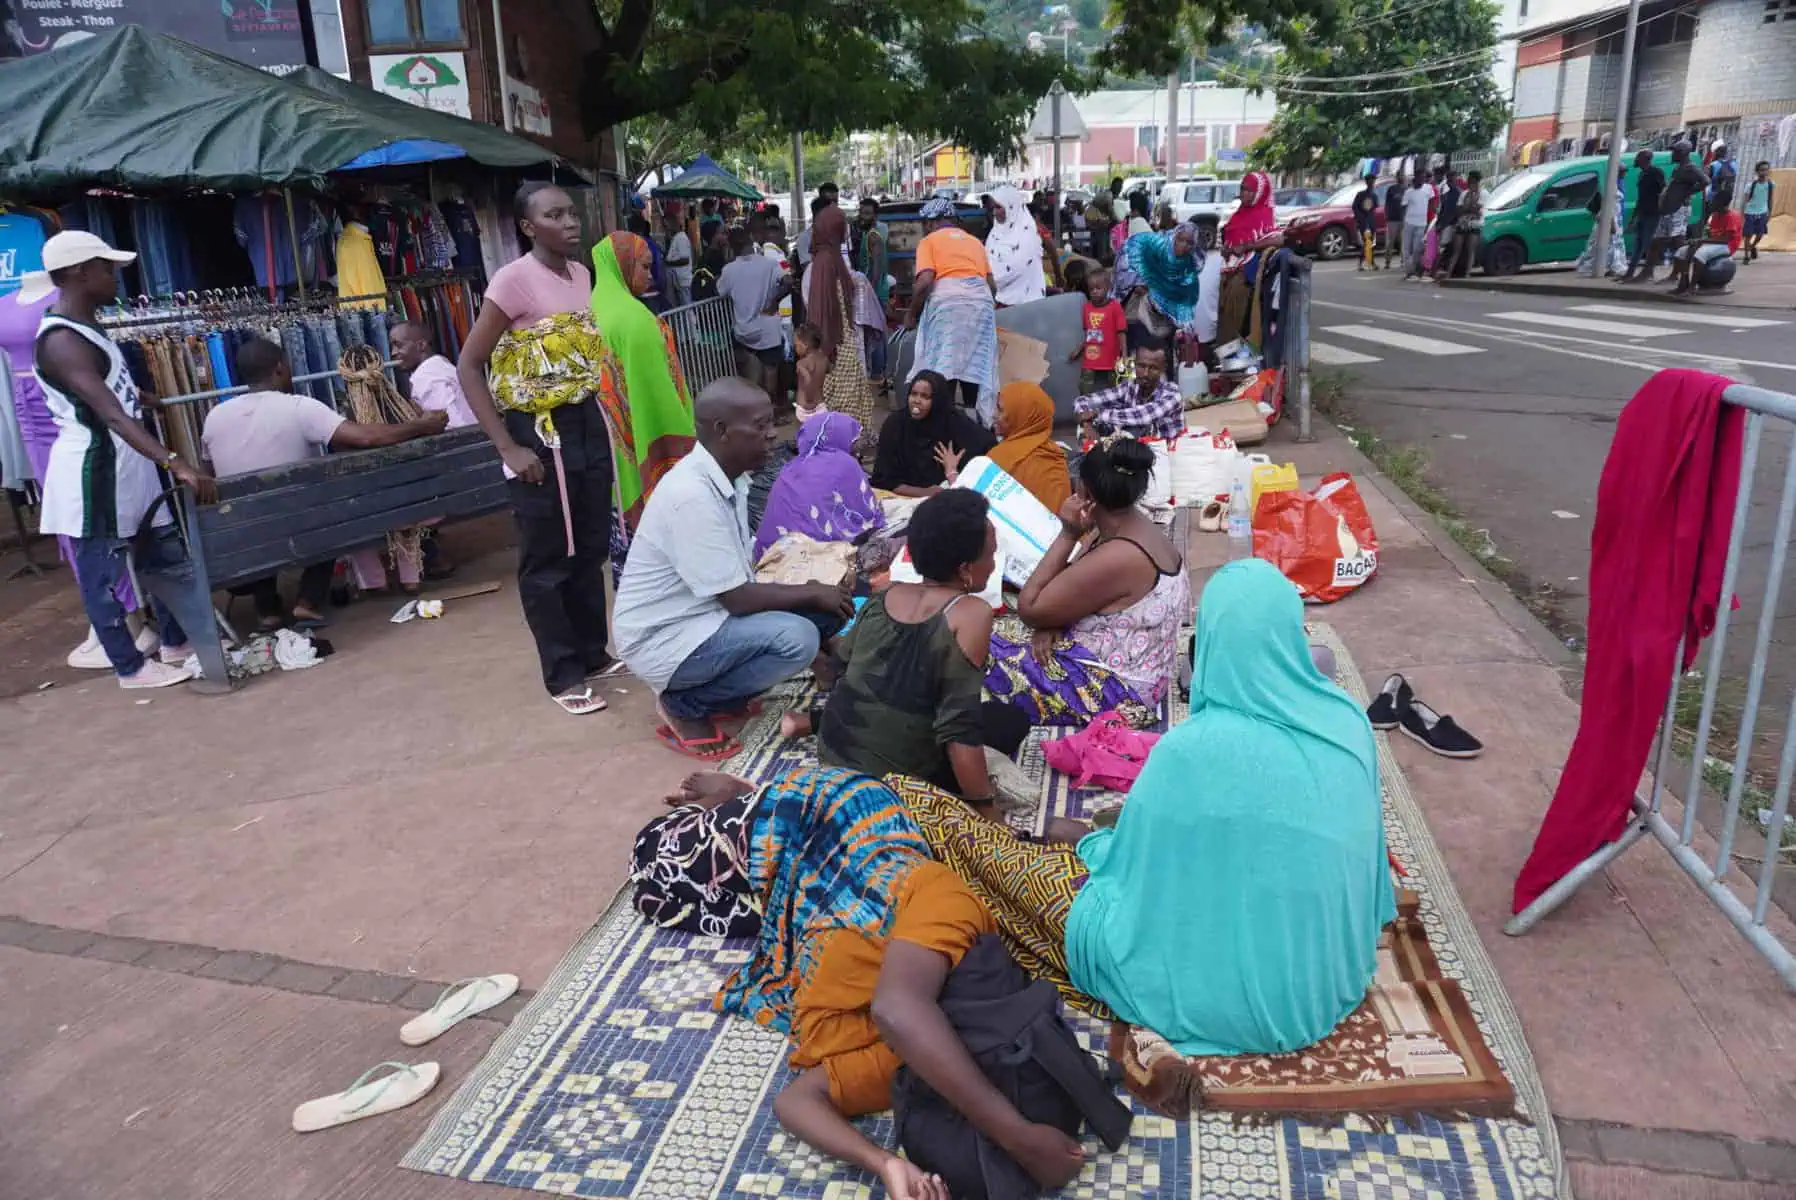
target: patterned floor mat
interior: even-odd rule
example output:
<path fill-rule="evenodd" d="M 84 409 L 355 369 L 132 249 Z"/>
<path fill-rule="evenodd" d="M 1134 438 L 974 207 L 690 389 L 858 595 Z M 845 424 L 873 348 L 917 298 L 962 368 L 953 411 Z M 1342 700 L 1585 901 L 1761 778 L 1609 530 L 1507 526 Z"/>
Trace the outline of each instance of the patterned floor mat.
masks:
<path fill-rule="evenodd" d="M 877 1182 L 813 1151 L 780 1129 L 770 1104 L 788 1077 L 782 1036 L 712 1012 L 710 999 L 727 974 L 747 958 L 750 946 L 648 928 L 621 895 L 569 954 L 402 1161 L 410 1169 L 552 1193 L 637 1200 L 874 1200 Z M 1292 1119 L 1250 1126 L 1218 1112 L 1173 1121 L 1136 1104 L 1131 1140 L 1114 1155 L 1087 1141 L 1088 1167 L 1059 1195 L 1075 1200 L 1182 1200 L 1199 1197 L 1305 1200 L 1510 1200 L 1562 1195 L 1551 1122 L 1423 1119 L 1387 1128 L 1352 1118 L 1328 1128 Z M 1444 974 L 1462 985 L 1486 1039 L 1517 1089 L 1522 1111 L 1545 1116 L 1544 1098 L 1517 1021 L 1457 898 L 1395 763 L 1381 747 L 1391 845 L 1400 861 L 1420 875 L 1419 912 Z M 728 769 L 754 777 L 811 759 L 811 746 L 778 738 L 777 713 L 800 696 L 792 687 L 743 733 L 744 750 Z M 1041 761 L 1040 740 L 1033 737 L 1021 757 L 1025 770 L 1044 782 L 1041 810 L 1011 815 L 1018 826 L 1037 827 L 1049 814 L 1080 815 L 1094 797 L 1058 786 Z M 1332 630 L 1316 625 L 1312 635 L 1336 650 L 1347 686 L 1364 700 L 1364 689 Z M 1103 1052 L 1109 1029 L 1075 1013 L 1070 1020 L 1088 1050 Z M 889 1117 L 866 1121 L 869 1136 L 890 1141 Z"/>

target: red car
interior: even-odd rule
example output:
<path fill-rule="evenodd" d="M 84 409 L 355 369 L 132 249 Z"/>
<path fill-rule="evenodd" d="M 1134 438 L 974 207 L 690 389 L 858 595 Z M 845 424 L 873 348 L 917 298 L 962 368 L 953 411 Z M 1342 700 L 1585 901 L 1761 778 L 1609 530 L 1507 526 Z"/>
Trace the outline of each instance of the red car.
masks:
<path fill-rule="evenodd" d="M 1336 191 L 1324 204 L 1295 213 L 1283 227 L 1286 246 L 1324 260 L 1339 259 L 1355 252 L 1359 246 L 1352 209 L 1352 201 L 1364 187 L 1363 181 L 1356 181 Z M 1374 219 L 1377 240 L 1382 243 L 1386 230 L 1385 193 L 1393 180 L 1387 178 L 1378 180 L 1374 187 L 1379 200 Z"/>

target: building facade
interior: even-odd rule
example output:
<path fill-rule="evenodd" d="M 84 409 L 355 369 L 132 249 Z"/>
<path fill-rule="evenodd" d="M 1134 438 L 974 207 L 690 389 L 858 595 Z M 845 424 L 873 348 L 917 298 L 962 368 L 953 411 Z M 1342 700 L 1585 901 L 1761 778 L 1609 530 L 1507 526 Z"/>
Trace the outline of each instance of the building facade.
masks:
<path fill-rule="evenodd" d="M 1777 165 L 1796 165 L 1796 146 L 1786 131 L 1780 142 L 1778 127 L 1796 112 L 1796 0 L 1652 0 L 1641 5 L 1626 134 L 1627 146 L 1663 147 L 1683 133 L 1702 143 L 1725 137 L 1741 158 L 1765 158 Z M 1615 130 L 1627 5 L 1563 0 L 1518 34 L 1512 120 L 1507 144 L 1512 161 L 1519 164 L 1601 151 Z"/>
<path fill-rule="evenodd" d="M 1062 175 L 1065 186 L 1087 186 L 1129 169 L 1175 175 L 1192 173 L 1208 163 L 1227 171 L 1242 168 L 1235 152 L 1242 152 L 1263 134 L 1277 108 L 1272 94 L 1255 95 L 1246 89 L 1220 87 L 1208 82 L 1180 87 L 1176 167 L 1167 169 L 1168 89 L 1127 91 L 1105 90 L 1068 98 L 1089 132 L 1089 140 L 1062 145 Z M 1045 181 L 1053 175 L 1053 146 L 1038 143 L 1028 148 L 1028 175 Z"/>

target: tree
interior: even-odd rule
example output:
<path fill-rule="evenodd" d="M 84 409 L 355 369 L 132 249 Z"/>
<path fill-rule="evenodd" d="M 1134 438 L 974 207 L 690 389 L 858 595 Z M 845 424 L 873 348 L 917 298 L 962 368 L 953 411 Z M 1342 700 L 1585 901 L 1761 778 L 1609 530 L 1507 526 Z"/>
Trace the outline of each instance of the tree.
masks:
<path fill-rule="evenodd" d="M 1257 26 L 1268 38 L 1293 45 L 1332 37 L 1340 27 L 1346 4 L 1360 0 L 1112 0 L 1111 17 L 1115 27 L 1110 42 L 1095 58 L 1097 67 L 1123 75 L 1163 79 L 1188 63 L 1190 48 L 1218 46 L 1232 41 L 1244 26 Z M 1401 3 L 1414 3 L 1418 0 L 1397 0 Z"/>
<path fill-rule="evenodd" d="M 1394 157 L 1409 153 L 1446 152 L 1487 145 L 1502 132 L 1509 114 L 1491 72 L 1499 13 L 1493 0 L 1352 0 L 1350 13 L 1335 38 L 1288 41 L 1270 71 L 1241 74 L 1240 80 L 1275 90 L 1281 105 L 1268 131 L 1250 150 L 1255 162 L 1274 170 L 1334 172 L 1351 169 L 1361 157 Z"/>

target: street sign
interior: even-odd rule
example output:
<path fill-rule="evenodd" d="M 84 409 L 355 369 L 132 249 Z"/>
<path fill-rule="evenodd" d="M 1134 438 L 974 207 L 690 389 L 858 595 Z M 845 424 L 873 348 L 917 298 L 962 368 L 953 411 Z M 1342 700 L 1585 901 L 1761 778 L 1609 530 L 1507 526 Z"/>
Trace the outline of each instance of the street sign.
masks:
<path fill-rule="evenodd" d="M 1246 151 L 1239 149 L 1222 149 L 1217 151 L 1216 158 L 1218 162 L 1246 162 Z"/>

